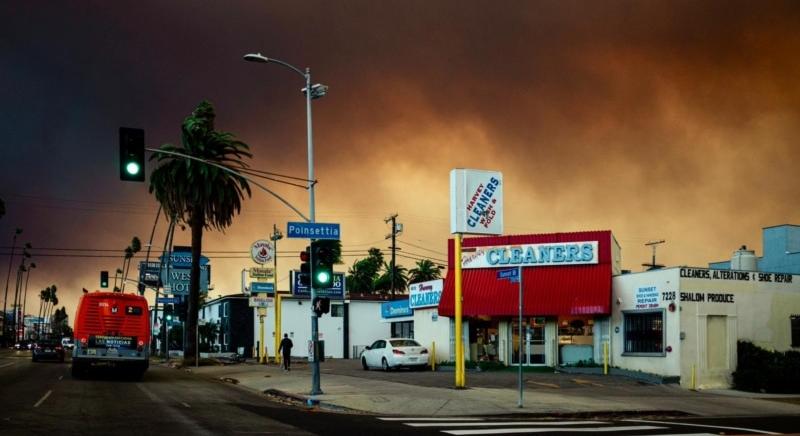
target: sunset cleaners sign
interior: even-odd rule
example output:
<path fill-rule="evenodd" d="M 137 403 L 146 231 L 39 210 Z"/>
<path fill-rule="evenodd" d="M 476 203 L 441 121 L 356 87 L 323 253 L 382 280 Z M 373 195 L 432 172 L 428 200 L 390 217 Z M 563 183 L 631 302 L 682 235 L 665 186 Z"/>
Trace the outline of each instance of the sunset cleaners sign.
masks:
<path fill-rule="evenodd" d="M 503 191 L 502 172 L 468 169 L 452 169 L 450 175 L 451 233 L 495 235 L 503 234 Z"/>
<path fill-rule="evenodd" d="M 462 268 L 505 268 L 511 266 L 550 266 L 588 264 L 598 264 L 598 241 L 586 241 L 584 242 L 571 242 L 515 245 L 511 246 L 492 246 L 468 248 L 463 248 L 462 263 Z"/>

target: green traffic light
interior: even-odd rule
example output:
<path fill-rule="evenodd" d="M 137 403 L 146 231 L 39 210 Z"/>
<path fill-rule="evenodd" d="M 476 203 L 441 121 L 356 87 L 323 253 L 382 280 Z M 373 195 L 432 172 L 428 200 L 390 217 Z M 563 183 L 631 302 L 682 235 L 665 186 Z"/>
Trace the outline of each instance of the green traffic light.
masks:
<path fill-rule="evenodd" d="M 326 271 L 321 271 L 316 274 L 317 279 L 317 282 L 321 284 L 325 284 L 329 283 L 331 278 L 330 274 Z"/>
<path fill-rule="evenodd" d="M 134 162 L 130 162 L 125 166 L 126 172 L 130 175 L 137 175 L 140 171 L 140 167 L 138 163 Z"/>
<path fill-rule="evenodd" d="M 167 315 L 166 317 L 167 321 L 171 321 L 172 319 L 172 315 Z"/>

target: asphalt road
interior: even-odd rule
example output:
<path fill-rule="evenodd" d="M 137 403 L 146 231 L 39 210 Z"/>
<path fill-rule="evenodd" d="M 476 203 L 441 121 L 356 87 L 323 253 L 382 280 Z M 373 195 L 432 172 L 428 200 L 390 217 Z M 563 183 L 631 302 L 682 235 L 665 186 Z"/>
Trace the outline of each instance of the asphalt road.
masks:
<path fill-rule="evenodd" d="M 1 350 L 0 355 L 0 435 L 60 434 L 113 435 L 221 435 L 254 434 L 386 435 L 501 434 L 511 431 L 542 434 L 576 435 L 591 432 L 613 435 L 618 434 L 765 434 L 769 432 L 788 432 L 800 428 L 800 417 L 695 419 L 642 417 L 587 417 L 557 421 L 527 418 L 523 416 L 458 418 L 453 421 L 408 417 L 386 419 L 368 415 L 323 412 L 274 401 L 258 393 L 239 387 L 158 365 L 152 366 L 141 381 L 128 381 L 112 372 L 99 372 L 87 379 L 75 380 L 70 376 L 70 363 L 31 363 L 29 352 Z"/>

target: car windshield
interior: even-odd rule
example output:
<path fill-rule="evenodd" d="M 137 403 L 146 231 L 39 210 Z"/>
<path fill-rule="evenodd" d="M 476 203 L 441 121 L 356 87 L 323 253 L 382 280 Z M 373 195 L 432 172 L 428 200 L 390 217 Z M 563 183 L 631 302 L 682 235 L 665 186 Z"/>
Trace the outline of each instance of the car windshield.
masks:
<path fill-rule="evenodd" d="M 37 342 L 37 346 L 42 347 L 51 347 L 56 346 L 57 343 L 54 341 L 44 340 L 46 341 L 41 341 Z"/>
<path fill-rule="evenodd" d="M 389 340 L 390 344 L 394 347 L 409 347 L 420 346 L 416 341 L 409 339 L 400 339 L 396 340 Z"/>

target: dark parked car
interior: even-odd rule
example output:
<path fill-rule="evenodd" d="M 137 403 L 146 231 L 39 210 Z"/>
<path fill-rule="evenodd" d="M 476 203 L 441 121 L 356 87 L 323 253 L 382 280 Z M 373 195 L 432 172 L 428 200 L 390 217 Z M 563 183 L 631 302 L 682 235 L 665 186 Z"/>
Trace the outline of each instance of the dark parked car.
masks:
<path fill-rule="evenodd" d="M 55 340 L 41 340 L 36 343 L 32 350 L 32 361 L 35 362 L 42 360 L 57 360 L 64 363 L 65 355 L 65 351 L 61 343 Z"/>

